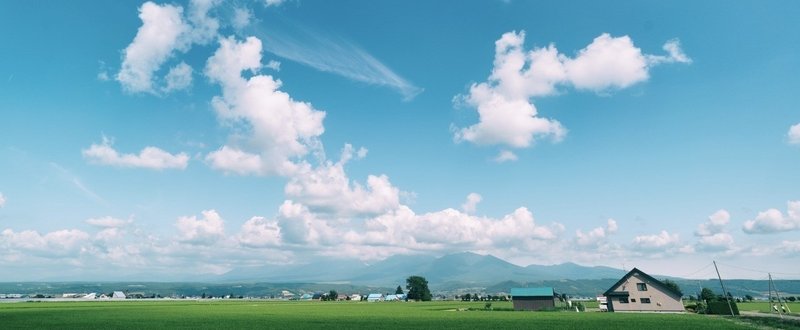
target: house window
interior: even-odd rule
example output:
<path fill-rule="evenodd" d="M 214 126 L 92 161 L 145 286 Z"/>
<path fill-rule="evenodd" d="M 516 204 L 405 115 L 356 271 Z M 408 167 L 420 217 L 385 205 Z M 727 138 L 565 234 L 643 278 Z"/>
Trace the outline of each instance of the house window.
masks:
<path fill-rule="evenodd" d="M 640 300 L 642 304 L 650 304 L 651 302 L 650 298 L 641 298 Z"/>
<path fill-rule="evenodd" d="M 620 299 L 619 297 L 619 302 L 624 304 L 628 303 L 628 298 L 626 297 L 621 297 Z"/>
<path fill-rule="evenodd" d="M 636 302 L 636 299 L 630 299 L 631 302 Z"/>
<path fill-rule="evenodd" d="M 647 285 L 644 283 L 637 283 L 637 287 L 638 291 L 647 291 Z"/>

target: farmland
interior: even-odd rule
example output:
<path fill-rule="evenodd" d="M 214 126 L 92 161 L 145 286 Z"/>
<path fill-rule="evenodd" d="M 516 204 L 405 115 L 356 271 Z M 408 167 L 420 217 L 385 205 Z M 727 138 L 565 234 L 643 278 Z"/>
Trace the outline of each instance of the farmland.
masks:
<path fill-rule="evenodd" d="M 79 328 L 84 329 L 173 328 L 304 328 L 407 328 L 430 329 L 499 328 L 530 328 L 535 327 L 569 329 L 637 327 L 642 328 L 723 329 L 745 329 L 749 327 L 725 318 L 688 314 L 645 314 L 546 312 L 482 311 L 486 304 L 479 302 L 429 302 L 419 303 L 409 302 L 377 303 L 355 302 L 297 302 L 250 300 L 228 301 L 161 300 L 155 301 L 35 302 L 0 304 L 0 320 L 4 329 L 26 329 Z M 491 307 L 506 309 L 511 307 L 510 303 L 495 302 Z"/>

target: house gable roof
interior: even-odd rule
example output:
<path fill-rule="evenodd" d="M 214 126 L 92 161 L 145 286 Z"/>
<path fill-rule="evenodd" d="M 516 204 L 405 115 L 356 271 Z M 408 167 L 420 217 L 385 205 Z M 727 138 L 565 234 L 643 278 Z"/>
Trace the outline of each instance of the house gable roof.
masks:
<path fill-rule="evenodd" d="M 536 288 L 512 288 L 510 294 L 513 297 L 554 297 L 554 291 L 552 287 L 538 287 Z"/>
<path fill-rule="evenodd" d="M 619 292 L 613 290 L 618 287 L 623 283 L 635 274 L 639 273 L 638 274 L 652 284 L 654 284 L 661 288 L 664 292 L 670 293 L 678 297 L 682 296 L 680 292 L 678 292 L 667 286 L 662 282 L 634 267 L 634 268 L 625 275 L 617 282 L 608 289 L 604 294 L 606 296 L 615 295 L 619 295 L 624 292 Z"/>

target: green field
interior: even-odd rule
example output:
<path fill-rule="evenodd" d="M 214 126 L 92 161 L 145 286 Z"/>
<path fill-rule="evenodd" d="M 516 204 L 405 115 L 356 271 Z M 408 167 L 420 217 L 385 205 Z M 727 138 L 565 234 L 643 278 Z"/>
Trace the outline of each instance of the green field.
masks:
<path fill-rule="evenodd" d="M 741 302 L 737 304 L 740 311 L 754 311 L 766 313 L 770 313 L 770 304 L 767 302 Z M 791 311 L 790 315 L 800 316 L 800 302 L 795 302 L 793 303 L 788 303 L 787 305 Z"/>
<path fill-rule="evenodd" d="M 420 303 L 388 302 L 378 303 L 356 302 L 290 302 L 268 301 L 205 301 L 32 302 L 0 304 L 0 329 L 56 329 L 75 328 L 86 329 L 169 328 L 211 328 L 215 329 L 262 328 L 296 328 L 300 329 L 321 328 L 403 328 L 426 329 L 511 329 L 534 328 L 583 329 L 594 328 L 675 329 L 746 329 L 750 327 L 726 318 L 688 314 L 643 314 L 550 312 L 476 311 L 458 311 L 467 308 L 483 309 L 484 302 L 430 302 Z M 495 302 L 491 305 L 496 308 L 511 308 L 510 303 Z"/>

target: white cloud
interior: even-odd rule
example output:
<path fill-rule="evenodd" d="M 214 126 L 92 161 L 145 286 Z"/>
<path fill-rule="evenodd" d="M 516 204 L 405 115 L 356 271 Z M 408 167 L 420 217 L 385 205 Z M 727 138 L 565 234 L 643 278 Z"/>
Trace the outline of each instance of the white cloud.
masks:
<path fill-rule="evenodd" d="M 749 220 L 745 222 L 742 228 L 745 233 L 752 234 L 764 234 L 780 232 L 791 231 L 800 229 L 800 201 L 789 201 L 787 204 L 787 214 L 785 215 L 780 211 L 776 209 L 770 209 L 758 213 L 757 217 L 753 220 Z"/>
<path fill-rule="evenodd" d="M 5 206 L 6 200 L 5 196 L 1 193 L 0 194 L 0 208 L 3 208 Z"/>
<path fill-rule="evenodd" d="M 471 214 L 475 213 L 477 205 L 482 200 L 482 196 L 479 194 L 475 193 L 471 193 L 467 195 L 465 203 L 461 206 L 463 211 L 469 214 Z"/>
<path fill-rule="evenodd" d="M 284 190 L 287 196 L 296 200 L 316 211 L 344 215 L 375 215 L 384 213 L 399 206 L 399 189 L 393 186 L 386 175 L 377 176 L 373 175 L 368 175 L 366 187 L 349 179 L 344 169 L 345 164 L 354 157 L 363 158 L 367 152 L 363 147 L 356 151 L 350 144 L 346 144 L 342 151 L 340 159 L 337 163 L 326 161 L 316 168 L 304 167 L 292 175 Z"/>
<path fill-rule="evenodd" d="M 85 222 L 90 225 L 97 227 L 104 228 L 117 228 L 126 226 L 132 222 L 131 220 L 126 220 L 115 218 L 108 216 L 104 217 L 87 219 Z"/>
<path fill-rule="evenodd" d="M 257 247 L 278 246 L 281 244 L 281 231 L 277 221 L 268 220 L 262 217 L 252 217 L 241 226 L 241 231 L 238 237 L 238 242 L 244 246 L 259 248 Z"/>
<path fill-rule="evenodd" d="M 717 211 L 713 214 L 708 217 L 708 221 L 706 223 L 700 224 L 695 232 L 695 236 L 709 236 L 723 232 L 725 226 L 729 223 L 730 219 L 730 215 L 727 210 L 722 209 Z"/>
<path fill-rule="evenodd" d="M 188 12 L 188 20 L 191 24 L 192 28 L 189 37 L 192 42 L 202 45 L 208 44 L 216 38 L 220 23 L 216 18 L 209 16 L 209 11 L 219 4 L 222 0 L 191 0 Z"/>
<path fill-rule="evenodd" d="M 255 174 L 262 174 L 263 167 L 260 155 L 255 154 L 251 154 L 235 148 L 227 146 L 224 146 L 216 151 L 210 153 L 206 156 L 206 160 L 212 168 L 226 172 L 240 175 Z"/>
<path fill-rule="evenodd" d="M 646 55 L 649 65 L 655 65 L 663 63 L 682 63 L 689 64 L 693 62 L 683 51 L 680 45 L 680 41 L 677 39 L 673 39 L 666 42 L 662 47 L 668 54 L 667 56 L 659 55 Z"/>
<path fill-rule="evenodd" d="M 786 240 L 781 242 L 780 249 L 784 251 L 787 255 L 796 256 L 800 255 L 800 241 L 786 241 Z"/>
<path fill-rule="evenodd" d="M 518 158 L 516 154 L 511 151 L 507 150 L 501 150 L 499 153 L 493 160 L 498 163 L 501 163 L 509 161 L 516 161 Z"/>
<path fill-rule="evenodd" d="M 146 2 L 139 8 L 142 24 L 132 42 L 123 52 L 123 60 L 120 71 L 116 78 L 128 92 L 154 92 L 153 83 L 153 75 L 165 61 L 171 57 L 175 50 L 186 51 L 189 45 L 181 36 L 189 32 L 191 28 L 182 18 L 183 8 L 179 6 L 167 5 L 158 5 L 152 2 Z"/>
<path fill-rule="evenodd" d="M 787 134 L 789 143 L 797 145 L 800 144 L 800 123 L 799 123 L 790 127 L 790 128 Z"/>
<path fill-rule="evenodd" d="M 166 86 L 163 90 L 164 92 L 168 92 L 185 89 L 191 86 L 192 82 L 192 75 L 193 71 L 191 67 L 184 62 L 182 62 L 170 69 L 168 73 L 165 78 L 166 82 Z"/>
<path fill-rule="evenodd" d="M 447 209 L 440 211 L 418 215 L 404 205 L 393 211 L 366 221 L 367 232 L 359 235 L 365 245 L 374 246 L 391 246 L 420 251 L 459 251 L 475 249 L 500 250 L 511 248 L 527 250 L 531 246 L 540 241 L 553 241 L 563 230 L 563 226 L 557 223 L 547 226 L 536 225 L 532 214 L 528 209 L 521 207 L 500 219 L 473 216 L 453 209 Z"/>
<path fill-rule="evenodd" d="M 730 234 L 726 233 L 717 233 L 701 237 L 698 242 L 698 249 L 706 251 L 725 251 L 734 248 L 734 239 Z"/>
<path fill-rule="evenodd" d="M 179 240 L 186 243 L 201 245 L 209 245 L 213 244 L 224 237 L 224 221 L 215 210 L 202 211 L 203 218 L 199 219 L 195 216 L 182 216 L 177 219 L 176 226 L 179 232 Z"/>
<path fill-rule="evenodd" d="M 249 9 L 245 8 L 234 8 L 234 12 L 231 24 L 235 29 L 239 30 L 243 29 L 251 24 L 251 21 L 253 17 L 252 13 Z"/>
<path fill-rule="evenodd" d="M 12 253 L 19 251 L 42 257 L 54 258 L 61 257 L 72 257 L 76 256 L 85 250 L 85 246 L 89 243 L 90 236 L 85 232 L 78 230 L 60 230 L 51 232 L 41 235 L 37 231 L 27 230 L 16 232 L 10 229 L 4 229 L 0 235 L 0 246 Z"/>
<path fill-rule="evenodd" d="M 529 99 L 556 94 L 558 85 L 570 85 L 576 88 L 599 92 L 625 88 L 648 79 L 650 66 L 675 62 L 690 63 L 689 59 L 681 50 L 677 39 L 669 41 L 663 46 L 669 56 L 643 55 L 628 36 L 612 37 L 608 34 L 602 34 L 573 58 L 558 52 L 554 45 L 525 52 L 523 47 L 525 33 L 507 32 L 496 43 L 494 67 L 488 81 L 471 85 L 469 94 L 456 98 L 476 108 L 479 115 L 479 123 L 455 131 L 455 141 L 467 141 L 481 145 L 502 144 L 517 148 L 529 147 L 536 138 L 549 138 L 558 143 L 568 132 L 557 120 L 540 117 L 536 108 Z"/>
<path fill-rule="evenodd" d="M 174 155 L 156 147 L 145 147 L 138 155 L 132 154 L 120 154 L 112 148 L 112 141 L 104 136 L 102 144 L 92 144 L 89 148 L 82 151 L 83 156 L 93 163 L 123 167 L 135 167 L 159 170 L 168 169 L 185 169 L 188 164 L 189 156 L 182 152 Z"/>
<path fill-rule="evenodd" d="M 603 244 L 607 243 L 607 239 L 608 235 L 615 233 L 618 229 L 617 222 L 613 219 L 608 219 L 606 227 L 597 227 L 585 233 L 580 230 L 576 230 L 576 243 L 580 246 L 599 246 Z"/>
<path fill-rule="evenodd" d="M 268 7 L 273 6 L 279 6 L 283 4 L 286 0 L 264 0 L 265 7 L 266 6 Z"/>
<path fill-rule="evenodd" d="M 283 240 L 288 243 L 300 245 L 306 247 L 310 246 L 331 245 L 339 243 L 344 230 L 339 230 L 329 225 L 327 221 L 320 219 L 304 205 L 291 201 L 287 200 L 280 206 L 278 220 L 280 227 Z"/>
<path fill-rule="evenodd" d="M 633 241 L 634 247 L 646 250 L 665 250 L 677 247 L 680 242 L 678 234 L 669 234 L 667 231 L 663 230 L 658 234 L 636 236 Z"/>
<path fill-rule="evenodd" d="M 280 68 L 281 62 L 273 60 L 270 60 L 267 65 L 264 66 L 275 71 L 280 71 Z"/>
<path fill-rule="evenodd" d="M 243 43 L 231 38 L 220 39 L 220 47 L 207 62 L 205 73 L 213 81 L 221 84 L 223 91 L 222 97 L 213 97 L 212 104 L 220 119 L 235 127 L 240 126 L 245 130 L 243 141 L 222 147 L 219 151 L 207 155 L 206 159 L 211 162 L 212 167 L 233 173 L 267 175 L 273 174 L 288 175 L 297 171 L 299 166 L 294 160 L 304 157 L 314 148 L 320 145 L 319 136 L 325 131 L 322 122 L 326 113 L 314 109 L 309 103 L 295 101 L 286 93 L 279 90 L 281 82 L 268 75 L 256 75 L 246 79 L 241 76 L 242 71 L 248 70 L 254 73 L 261 68 L 261 40 L 250 36 Z M 231 157 L 247 159 L 249 165 L 242 167 L 229 160 Z"/>
<path fill-rule="evenodd" d="M 728 211 L 721 209 L 709 216 L 707 222 L 698 225 L 695 235 L 699 237 L 697 244 L 697 250 L 704 251 L 727 251 L 734 248 L 734 240 L 732 236 L 725 232 L 725 228 L 730 221 L 730 215 Z"/>

